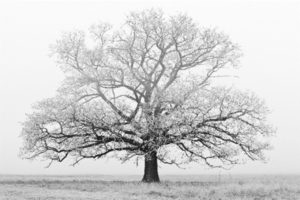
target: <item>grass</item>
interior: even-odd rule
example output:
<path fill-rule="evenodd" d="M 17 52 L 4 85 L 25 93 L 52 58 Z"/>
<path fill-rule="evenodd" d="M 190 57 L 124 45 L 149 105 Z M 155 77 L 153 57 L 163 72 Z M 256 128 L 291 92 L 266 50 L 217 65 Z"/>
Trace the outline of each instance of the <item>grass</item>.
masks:
<path fill-rule="evenodd" d="M 140 182 L 141 176 L 104 176 L 98 175 L 76 176 L 26 176 L 0 175 L 0 199 L 41 199 L 39 200 L 49 199 L 107 199 L 111 200 L 116 199 L 140 199 L 145 200 L 156 199 L 188 199 L 211 200 L 232 200 L 236 199 L 255 200 L 269 199 L 267 200 L 300 199 L 300 175 L 235 175 L 231 178 L 226 176 L 221 176 L 220 182 L 218 176 L 199 175 L 193 176 L 161 176 L 162 183 L 153 183 L 149 184 Z"/>

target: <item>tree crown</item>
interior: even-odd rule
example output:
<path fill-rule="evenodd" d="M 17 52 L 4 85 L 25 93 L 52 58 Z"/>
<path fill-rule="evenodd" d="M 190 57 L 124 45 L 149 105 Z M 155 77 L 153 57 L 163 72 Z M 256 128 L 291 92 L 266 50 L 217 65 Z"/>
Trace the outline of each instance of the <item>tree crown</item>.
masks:
<path fill-rule="evenodd" d="M 30 158 L 41 156 L 52 161 L 62 161 L 69 156 L 75 158 L 74 165 L 84 158 L 98 158 L 109 155 L 119 156 L 124 161 L 136 156 L 148 155 L 155 150 L 157 157 L 163 163 L 180 165 L 193 161 L 204 162 L 211 167 L 222 167 L 235 164 L 241 161 L 238 157 L 241 153 L 252 160 L 264 160 L 263 150 L 271 148 L 265 139 L 275 132 L 265 119 L 269 111 L 264 102 L 251 92 L 241 92 L 236 89 L 212 85 L 211 81 L 218 76 L 219 71 L 231 67 L 238 67 L 241 51 L 239 46 L 230 41 L 228 36 L 214 29 L 200 27 L 188 15 L 179 14 L 167 17 L 161 10 L 150 9 L 142 12 L 133 12 L 128 15 L 124 25 L 115 31 L 109 23 L 102 23 L 92 26 L 90 30 L 92 45 L 87 45 L 85 33 L 78 31 L 65 33 L 52 47 L 53 54 L 57 56 L 57 61 L 67 76 L 56 97 L 40 101 L 34 106 L 35 112 L 29 115 L 27 120 L 23 125 L 22 136 L 25 142 L 20 154 Z"/>

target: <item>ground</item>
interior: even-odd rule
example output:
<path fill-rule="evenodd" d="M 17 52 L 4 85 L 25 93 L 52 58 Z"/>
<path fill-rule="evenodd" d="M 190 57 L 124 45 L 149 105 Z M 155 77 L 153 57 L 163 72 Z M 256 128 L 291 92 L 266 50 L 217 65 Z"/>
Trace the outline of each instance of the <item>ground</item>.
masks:
<path fill-rule="evenodd" d="M 0 200 L 19 200 L 23 199 L 38 200 L 65 200 L 69 199 L 76 200 L 82 199 L 89 200 L 103 199 L 112 200 L 130 200 L 174 199 L 178 200 L 185 199 L 212 200 L 236 200 L 240 199 L 247 200 L 282 200 L 287 199 L 300 200 L 300 175 L 226 175 L 222 174 L 220 175 L 166 176 L 159 177 L 163 182 L 149 184 L 140 182 L 141 176 L 111 176 L 97 175 L 63 176 L 33 176 L 11 175 L 0 175 Z"/>

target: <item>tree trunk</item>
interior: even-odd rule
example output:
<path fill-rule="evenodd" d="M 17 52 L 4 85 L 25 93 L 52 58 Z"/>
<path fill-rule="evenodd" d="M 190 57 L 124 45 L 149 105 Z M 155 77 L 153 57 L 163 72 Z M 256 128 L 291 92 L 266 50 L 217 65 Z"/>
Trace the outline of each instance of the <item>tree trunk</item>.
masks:
<path fill-rule="evenodd" d="M 156 151 L 152 151 L 150 154 L 145 156 L 145 163 L 144 176 L 142 180 L 144 182 L 150 183 L 153 182 L 160 182 L 158 174 L 157 156 L 157 152 Z"/>

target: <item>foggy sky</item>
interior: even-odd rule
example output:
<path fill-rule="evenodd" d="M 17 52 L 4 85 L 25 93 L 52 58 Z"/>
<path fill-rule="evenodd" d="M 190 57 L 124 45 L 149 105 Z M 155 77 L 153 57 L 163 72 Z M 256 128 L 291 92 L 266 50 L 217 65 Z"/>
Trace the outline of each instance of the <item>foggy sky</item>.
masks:
<path fill-rule="evenodd" d="M 241 173 L 253 174 L 300 173 L 300 62 L 300 2 L 235 2 L 171 1 L 103 1 L 91 2 L 87 1 L 75 2 L 66 1 L 38 2 L 25 2 L 1 1 L 1 21 L 0 108 L 0 174 L 136 174 L 143 174 L 143 162 L 137 166 L 132 163 L 122 164 L 115 160 L 107 160 L 85 161 L 74 167 L 70 167 L 71 160 L 64 163 L 54 163 L 50 168 L 44 169 L 48 162 L 22 160 L 17 156 L 23 140 L 19 137 L 21 130 L 21 122 L 25 120 L 25 113 L 31 113 L 31 104 L 45 98 L 54 96 L 63 79 L 63 74 L 53 58 L 49 57 L 49 45 L 59 39 L 61 32 L 76 29 L 88 30 L 91 25 L 100 21 L 107 21 L 117 26 L 125 20 L 125 16 L 128 12 L 152 8 L 160 8 L 167 14 L 174 14 L 178 12 L 185 12 L 201 25 L 207 27 L 215 27 L 227 34 L 232 40 L 240 45 L 244 53 L 241 63 L 242 68 L 229 72 L 239 77 L 226 80 L 239 88 L 253 91 L 264 100 L 272 111 L 269 120 L 277 129 L 277 136 L 270 139 L 274 149 L 265 153 L 269 159 L 267 164 L 249 161 L 244 165 L 236 166 L 229 171 L 219 170 L 209 170 L 206 166 L 194 164 L 189 165 L 185 171 L 174 166 L 162 165 L 159 169 L 159 174 L 190 174 Z"/>

